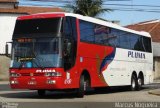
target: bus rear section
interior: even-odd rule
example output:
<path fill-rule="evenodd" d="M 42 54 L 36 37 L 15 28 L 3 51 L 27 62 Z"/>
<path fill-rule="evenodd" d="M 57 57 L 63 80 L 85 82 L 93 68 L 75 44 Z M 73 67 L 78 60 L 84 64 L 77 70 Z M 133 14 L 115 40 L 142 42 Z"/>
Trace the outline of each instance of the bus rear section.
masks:
<path fill-rule="evenodd" d="M 153 81 L 153 62 L 152 43 L 150 34 L 145 32 L 140 32 L 121 27 L 117 25 L 91 18 L 84 18 L 86 19 L 81 18 L 79 19 L 80 31 L 80 44 L 79 49 L 80 47 L 81 52 L 78 53 L 82 56 L 82 60 L 87 62 L 88 60 L 88 63 L 84 64 L 87 69 L 92 77 L 91 82 L 94 83 L 94 86 L 100 84 L 99 87 L 110 86 L 110 87 L 115 86 L 130 86 L 132 90 L 140 90 L 142 86 L 142 85 L 152 83 Z M 96 83 L 97 80 L 98 79 L 107 84 L 102 86 L 100 83 Z M 94 82 L 93 79 L 97 79 Z"/>

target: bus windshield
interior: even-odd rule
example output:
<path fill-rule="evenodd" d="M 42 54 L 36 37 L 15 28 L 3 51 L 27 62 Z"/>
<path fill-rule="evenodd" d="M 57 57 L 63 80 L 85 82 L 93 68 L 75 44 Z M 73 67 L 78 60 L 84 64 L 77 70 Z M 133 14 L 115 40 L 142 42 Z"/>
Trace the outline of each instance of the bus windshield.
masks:
<path fill-rule="evenodd" d="M 12 59 L 11 68 L 20 68 L 24 67 L 24 68 L 50 67 L 62 67 L 61 47 L 62 31 L 62 19 L 64 18 L 43 18 L 39 19 L 16 20 L 16 24 L 13 36 L 12 55 Z"/>
<path fill-rule="evenodd" d="M 60 46 L 61 48 L 60 42 L 61 44 L 61 38 L 56 38 L 56 37 L 54 38 L 48 38 L 30 39 L 22 39 L 16 40 L 13 42 L 12 55 L 12 60 L 13 62 L 11 68 L 23 68 L 40 67 L 61 67 L 62 65 L 61 49 Z"/>

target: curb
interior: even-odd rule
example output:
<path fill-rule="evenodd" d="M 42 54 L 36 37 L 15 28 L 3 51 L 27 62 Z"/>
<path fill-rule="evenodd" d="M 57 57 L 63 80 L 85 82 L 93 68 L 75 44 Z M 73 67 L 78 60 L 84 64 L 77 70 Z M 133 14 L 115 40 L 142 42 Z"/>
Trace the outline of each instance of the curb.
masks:
<path fill-rule="evenodd" d="M 9 81 L 0 81 L 0 85 L 3 84 L 9 84 Z"/>
<path fill-rule="evenodd" d="M 159 93 L 155 93 L 158 91 L 156 91 L 157 89 L 149 91 L 148 90 L 148 94 L 159 96 L 160 96 L 160 91 L 159 89 Z"/>
<path fill-rule="evenodd" d="M 157 81 L 153 81 L 153 83 L 160 83 L 160 80 L 155 80 Z"/>

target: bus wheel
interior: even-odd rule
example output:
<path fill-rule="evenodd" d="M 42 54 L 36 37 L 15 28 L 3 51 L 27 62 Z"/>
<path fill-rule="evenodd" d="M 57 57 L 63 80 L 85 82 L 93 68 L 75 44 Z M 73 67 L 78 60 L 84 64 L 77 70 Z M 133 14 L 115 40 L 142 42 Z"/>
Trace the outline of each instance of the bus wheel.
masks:
<path fill-rule="evenodd" d="M 141 77 L 139 75 L 138 80 L 138 90 L 141 90 L 142 86 L 142 82 L 143 84 L 142 80 L 143 81 Z"/>
<path fill-rule="evenodd" d="M 80 83 L 79 88 L 77 92 L 77 96 L 81 98 L 83 97 L 86 90 L 86 84 L 84 75 L 83 74 L 80 78 L 80 82 L 79 85 Z"/>
<path fill-rule="evenodd" d="M 46 92 L 44 91 L 46 90 L 37 90 L 38 95 L 40 96 L 44 96 Z"/>
<path fill-rule="evenodd" d="M 138 81 L 135 75 L 132 75 L 131 82 L 131 89 L 132 91 L 136 91 L 138 87 Z"/>

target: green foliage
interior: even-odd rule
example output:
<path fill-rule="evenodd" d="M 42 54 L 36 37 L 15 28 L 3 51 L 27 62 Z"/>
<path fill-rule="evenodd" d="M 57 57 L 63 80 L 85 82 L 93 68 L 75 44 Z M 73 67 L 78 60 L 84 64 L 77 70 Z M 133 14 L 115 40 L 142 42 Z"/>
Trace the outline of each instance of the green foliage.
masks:
<path fill-rule="evenodd" d="M 106 9 L 102 8 L 103 1 L 101 0 L 75 0 L 73 4 L 67 5 L 66 8 L 70 8 L 73 12 L 74 13 L 81 14 L 82 15 L 94 17 L 101 13 L 106 12 L 111 11 L 111 9 Z"/>

